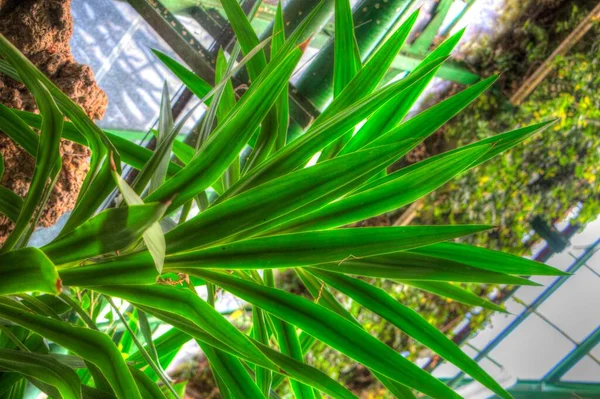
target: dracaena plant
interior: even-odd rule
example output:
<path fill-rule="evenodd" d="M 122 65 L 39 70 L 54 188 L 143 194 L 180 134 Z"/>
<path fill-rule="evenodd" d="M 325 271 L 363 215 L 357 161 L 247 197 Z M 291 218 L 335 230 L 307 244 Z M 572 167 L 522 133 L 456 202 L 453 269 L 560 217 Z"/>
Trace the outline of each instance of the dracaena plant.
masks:
<path fill-rule="evenodd" d="M 551 267 L 502 253 L 451 242 L 456 238 L 491 228 L 483 225 L 471 225 L 341 228 L 349 224 L 396 209 L 418 199 L 463 172 L 516 145 L 547 126 L 548 122 L 507 132 L 431 158 L 389 174 L 385 169 L 417 145 L 493 84 L 495 78 L 486 79 L 406 120 L 407 113 L 458 42 L 460 33 L 445 41 L 405 78 L 385 85 L 380 83 L 416 21 L 414 13 L 363 63 L 354 38 L 349 1 L 336 0 L 334 99 L 300 137 L 288 142 L 288 82 L 302 55 L 302 38 L 318 7 L 286 38 L 279 6 L 271 38 L 260 42 L 236 0 L 221 0 L 239 41 L 228 61 L 221 51 L 216 62 L 216 85 L 212 86 L 166 55 L 156 54 L 207 107 L 197 139 L 185 144 L 175 140 L 186 118 L 176 123 L 171 115 L 168 91 L 164 93 L 156 135 L 157 149 L 152 151 L 101 130 L 2 36 L 0 40 L 1 72 L 24 82 L 35 98 L 39 115 L 0 107 L 0 129 L 37 159 L 29 190 L 24 200 L 2 187 L 0 210 L 16 224 L 0 251 L 0 394 L 19 398 L 28 383 L 49 395 L 66 399 L 86 397 L 149 398 L 178 397 L 180 388 L 164 372 L 185 341 L 196 340 L 206 355 L 223 398 L 274 398 L 279 384 L 288 383 L 297 398 L 355 398 L 354 394 L 303 359 L 317 339 L 367 367 L 396 398 L 413 398 L 417 391 L 435 398 L 458 398 L 454 391 L 373 336 L 339 302 L 331 289 L 365 306 L 473 377 L 503 399 L 511 396 L 475 362 L 421 316 L 359 277 L 396 280 L 471 305 L 503 310 L 452 283 L 532 284 L 521 276 L 561 274 Z M 60 168 L 59 142 L 62 138 L 86 145 L 91 151 L 90 168 L 75 206 L 59 236 L 40 249 L 26 246 Z M 252 328 L 241 331 L 214 308 L 216 291 L 226 291 L 251 305 Z M 293 269 L 313 297 L 312 301 L 277 288 L 273 276 L 274 269 Z M 231 77 L 243 65 L 251 83 L 239 100 L 232 89 Z M 120 173 L 124 163 L 139 171 L 128 184 Z M 108 209 L 100 209 L 108 196 L 119 191 L 119 200 Z M 207 300 L 196 294 L 199 286 L 207 287 Z M 156 338 L 154 333 L 161 324 L 168 331 Z M 188 217 L 195 203 L 200 214 Z"/>

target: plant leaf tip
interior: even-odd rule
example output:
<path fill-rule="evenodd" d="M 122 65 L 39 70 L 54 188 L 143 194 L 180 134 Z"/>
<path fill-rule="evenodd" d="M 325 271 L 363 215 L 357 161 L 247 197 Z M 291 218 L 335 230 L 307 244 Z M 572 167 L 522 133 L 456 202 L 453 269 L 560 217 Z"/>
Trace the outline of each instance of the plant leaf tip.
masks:
<path fill-rule="evenodd" d="M 170 197 L 164 200 L 160 201 L 164 206 L 169 207 L 173 202 L 177 195 L 175 194 Z"/>
<path fill-rule="evenodd" d="M 117 168 L 114 159 L 112 151 L 109 156 L 110 166 L 111 170 L 115 172 L 117 172 Z"/>
<path fill-rule="evenodd" d="M 312 35 L 310 35 L 305 41 L 301 43 L 298 47 L 302 52 L 304 54 L 310 43 L 313 38 L 314 34 Z"/>
<path fill-rule="evenodd" d="M 62 292 L 63 288 L 62 281 L 60 278 L 56 280 L 56 286 L 57 294 L 63 293 Z"/>

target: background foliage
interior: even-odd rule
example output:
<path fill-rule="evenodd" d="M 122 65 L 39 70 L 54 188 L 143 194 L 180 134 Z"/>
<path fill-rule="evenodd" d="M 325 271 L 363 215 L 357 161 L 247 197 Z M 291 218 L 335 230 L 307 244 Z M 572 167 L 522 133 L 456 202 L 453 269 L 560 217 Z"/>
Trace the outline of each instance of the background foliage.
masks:
<path fill-rule="evenodd" d="M 554 72 L 542 82 L 520 107 L 512 107 L 505 98 L 522 80 L 525 74 L 534 70 L 589 11 L 590 4 L 568 4 L 556 7 L 551 15 L 533 15 L 526 13 L 537 5 L 530 5 L 511 31 L 493 43 L 487 43 L 471 50 L 470 60 L 475 68 L 485 74 L 504 72 L 496 89 L 484 94 L 463 112 L 442 129 L 445 139 L 453 145 L 460 145 L 489 136 L 513 126 L 525 125 L 549 118 L 559 118 L 551 133 L 534 137 L 526 145 L 513 149 L 504 157 L 495 159 L 459 177 L 427 197 L 419 218 L 422 223 L 444 220 L 455 223 L 488 221 L 500 227 L 492 232 L 466 239 L 474 244 L 519 254 L 527 252 L 528 245 L 521 242 L 523 238 L 531 229 L 529 221 L 538 214 L 550 221 L 555 221 L 564 217 L 568 210 L 579 202 L 585 204 L 576 222 L 583 224 L 596 217 L 600 209 L 600 189 L 597 181 L 600 171 L 600 136 L 598 132 L 600 124 L 600 98 L 597 94 L 600 87 L 600 31 L 597 24 L 568 55 L 557 60 Z"/>

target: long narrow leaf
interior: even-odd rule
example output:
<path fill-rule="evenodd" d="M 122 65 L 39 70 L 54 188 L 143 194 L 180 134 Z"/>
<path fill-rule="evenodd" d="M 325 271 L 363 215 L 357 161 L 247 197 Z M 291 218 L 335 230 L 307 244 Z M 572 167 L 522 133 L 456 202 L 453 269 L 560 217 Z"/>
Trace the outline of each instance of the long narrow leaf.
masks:
<path fill-rule="evenodd" d="M 275 154 L 268 160 L 248 173 L 223 196 L 218 200 L 223 201 L 251 188 L 305 166 L 313 156 L 323 148 L 335 140 L 375 111 L 383 104 L 398 93 L 407 90 L 445 60 L 444 58 L 430 62 L 421 72 L 413 74 L 407 78 L 386 87 L 354 103 L 325 121 L 317 125 L 313 124 L 305 134 Z"/>
<path fill-rule="evenodd" d="M 156 268 L 159 273 L 162 271 L 166 249 L 165 237 L 162 229 L 157 220 L 154 220 L 152 224 L 149 225 L 143 233 L 143 239 L 154 262 Z M 118 173 L 115 167 L 110 169 L 119 189 L 128 205 L 141 205 L 145 203 Z M 171 202 L 168 200 L 164 202 L 162 209 L 161 207 L 162 214 L 158 216 L 159 220 L 169 206 Z"/>
<path fill-rule="evenodd" d="M 221 286 L 236 295 L 252 303 L 298 327 L 336 349 L 373 369 L 394 380 L 437 398 L 460 398 L 457 394 L 443 384 L 411 362 L 346 319 L 308 300 L 283 291 L 267 287 L 223 274 L 202 270 L 194 273 Z"/>
<path fill-rule="evenodd" d="M 82 397 L 81 384 L 77 375 L 71 368 L 62 364 L 52 357 L 34 353 L 26 353 L 22 351 L 18 351 L 6 349 L 0 350 L 0 367 L 15 372 L 19 373 L 43 382 L 54 387 L 59 392 L 62 399 L 78 399 Z"/>
<path fill-rule="evenodd" d="M 386 132 L 397 126 L 408 113 L 433 78 L 433 75 L 429 75 L 426 79 L 422 79 L 414 86 L 410 92 L 405 93 L 401 93 L 380 108 L 376 113 L 372 115 L 342 150 L 341 153 L 346 153 L 355 151 L 377 138 L 381 133 Z M 449 38 L 441 44 L 425 58 L 423 62 L 449 55 L 458 43 L 464 32 L 464 28 Z M 417 72 L 424 64 L 420 64 L 413 72 Z"/>
<path fill-rule="evenodd" d="M 169 232 L 166 237 L 169 253 L 197 247 L 211 243 L 248 229 L 262 225 L 330 193 L 362 176 L 370 177 L 377 172 L 379 167 L 383 167 L 392 162 L 399 150 L 404 146 L 400 143 L 376 149 L 359 152 L 325 162 L 288 174 L 212 207 L 206 211 Z"/>
<path fill-rule="evenodd" d="M 5 304 L 0 304 L 0 317 L 4 318 L 24 327 L 70 350 L 98 367 L 107 379 L 118 398 L 129 399 L 141 398 L 139 390 L 121 354 L 108 336 L 99 332 L 86 328 L 76 327 L 64 322 L 55 320 L 29 313 L 18 307 L 9 306 Z"/>
<path fill-rule="evenodd" d="M 342 262 L 316 265 L 313 267 L 334 272 L 361 276 L 405 280 L 425 280 L 506 284 L 538 286 L 538 284 L 523 278 L 473 267 L 459 262 L 436 258 L 406 251 L 360 259 L 348 258 Z"/>
<path fill-rule="evenodd" d="M 492 145 L 483 145 L 460 151 L 438 155 L 436 159 L 426 163 L 418 163 L 406 169 L 404 173 L 396 174 L 394 179 L 387 179 L 386 183 L 341 199 L 313 212 L 277 225 L 268 231 L 269 234 L 284 232 L 304 231 L 336 227 L 367 219 L 388 212 L 395 210 L 418 199 L 439 187 L 461 172 L 490 149 Z"/>
<path fill-rule="evenodd" d="M 459 367 L 465 372 L 503 398 L 512 398 L 507 392 L 473 360 L 467 355 L 442 333 L 432 326 L 416 312 L 402 305 L 384 291 L 361 280 L 334 273 L 330 273 L 322 271 L 313 271 L 318 276 L 333 287 L 339 290 L 390 322 L 410 336 L 433 350 L 445 359 Z"/>
<path fill-rule="evenodd" d="M 297 267 L 335 262 L 345 263 L 345 259 L 356 259 L 400 251 L 479 232 L 489 229 L 489 226 L 461 225 L 457 226 L 421 226 L 353 228 L 279 235 L 246 240 L 199 250 L 170 255 L 165 265 L 166 269 L 193 268 L 250 269 Z"/>
<path fill-rule="evenodd" d="M 472 306 L 476 306 L 499 312 L 506 313 L 507 311 L 502 307 L 452 283 L 433 281 L 427 281 L 409 280 L 401 283 L 444 297 L 452 299 L 458 302 Z"/>
<path fill-rule="evenodd" d="M 0 186 L 0 213 L 8 217 L 11 221 L 16 222 L 18 218 L 22 208 L 23 204 L 23 199 L 12 191 L 3 186 Z"/>
<path fill-rule="evenodd" d="M 516 275 L 535 275 L 564 276 L 569 274 L 556 268 L 522 257 L 478 247 L 464 244 L 447 242 L 449 243 L 440 243 L 412 250 L 410 251 L 415 253 L 442 259 L 461 262 L 476 267 L 487 270 Z"/>
<path fill-rule="evenodd" d="M 41 251 L 35 248 L 25 248 L 0 255 L 0 280 L 3 282 L 0 285 L 0 295 L 16 294 L 22 292 L 40 291 L 55 294 L 59 293 L 61 289 L 61 282 L 55 267 L 51 260 Z"/>
<path fill-rule="evenodd" d="M 100 213 L 74 230 L 46 245 L 42 249 L 46 255 L 58 265 L 76 261 L 82 261 L 89 258 L 121 250 L 137 242 L 147 230 L 161 218 L 166 208 L 165 204 L 158 203 L 146 204 L 109 209 Z"/>
<path fill-rule="evenodd" d="M 201 341 L 258 365 L 279 373 L 284 372 L 292 378 L 316 388 L 335 398 L 356 398 L 354 395 L 320 371 L 314 368 L 299 362 L 255 341 L 248 338 L 227 321 L 213 308 L 187 289 L 181 289 L 171 286 L 154 286 L 150 287 L 134 286 L 107 286 L 97 288 L 101 292 L 123 298 L 142 307 L 148 313 L 155 314 L 169 323 Z"/>
<path fill-rule="evenodd" d="M 147 197 L 149 201 L 164 200 L 177 194 L 170 209 L 178 207 L 209 187 L 213 182 L 217 180 L 238 154 L 249 139 L 254 130 L 266 114 L 287 82 L 301 55 L 301 51 L 298 49 L 282 62 L 280 66 L 273 71 L 271 77 L 258 86 L 253 85 L 241 101 L 237 103 L 228 120 L 217 128 L 195 158 L 184 168 L 162 186 Z"/>

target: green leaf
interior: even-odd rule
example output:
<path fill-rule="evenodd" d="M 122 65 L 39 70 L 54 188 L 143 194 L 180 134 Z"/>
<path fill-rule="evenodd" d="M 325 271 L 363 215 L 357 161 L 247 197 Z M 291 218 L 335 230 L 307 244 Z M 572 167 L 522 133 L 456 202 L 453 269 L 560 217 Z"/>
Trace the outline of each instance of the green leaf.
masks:
<path fill-rule="evenodd" d="M 223 86 L 222 93 L 217 110 L 217 116 L 219 123 L 223 123 L 231 112 L 235 106 L 236 100 L 235 92 L 231 80 L 226 77 L 229 71 L 229 64 L 221 47 L 217 55 L 215 78 L 217 82 L 225 81 L 226 82 Z"/>
<path fill-rule="evenodd" d="M 148 349 L 147 351 L 157 365 L 160 365 L 158 354 L 152 336 L 152 330 L 149 321 L 144 311 L 138 310 L 137 313 L 139 321 L 139 326 L 145 341 Z"/>
<path fill-rule="evenodd" d="M 216 115 L 219 123 L 223 123 L 229 115 L 235 106 L 236 100 L 235 92 L 232 85 L 231 80 L 227 79 L 227 83 L 223 87 L 220 93 L 218 107 L 216 111 Z M 238 155 L 233 161 L 222 177 L 222 184 L 224 189 L 228 188 L 239 179 L 240 173 L 240 159 Z M 215 79 L 217 82 L 223 80 L 231 68 L 231 66 L 226 59 L 223 50 L 219 49 L 217 56 Z M 231 57 L 230 62 L 231 63 L 235 60 Z"/>
<path fill-rule="evenodd" d="M 11 221 L 16 222 L 21 211 L 23 204 L 23 199 L 12 191 L 3 186 L 0 186 L 0 213 L 8 217 Z"/>
<path fill-rule="evenodd" d="M 435 131 L 442 126 L 492 85 L 497 80 L 497 76 L 492 76 L 484 80 L 475 84 L 455 95 L 431 107 L 405 122 L 396 128 L 384 133 L 379 137 L 368 144 L 366 147 L 384 145 L 408 138 L 419 138 L 423 139 Z"/>
<path fill-rule="evenodd" d="M 149 182 L 154 178 L 158 178 L 157 173 L 162 176 L 162 180 L 160 184 L 155 184 L 155 189 L 159 187 L 163 184 L 164 178 L 163 173 L 166 173 L 166 169 L 172 152 L 173 143 L 186 122 L 190 119 L 199 104 L 185 114 L 174 128 L 167 115 L 164 117 L 168 120 L 163 123 L 168 124 L 163 129 L 171 129 L 157 143 L 157 147 L 148 161 L 137 175 L 132 184 L 132 188 L 135 193 L 141 195 Z M 170 109 L 162 111 L 164 112 L 171 112 Z M 158 137 L 162 134 L 159 132 Z M 151 186 L 150 192 L 153 191 Z"/>
<path fill-rule="evenodd" d="M 315 302 L 320 304 L 325 307 L 359 326 L 360 324 L 349 311 L 341 305 L 330 290 L 329 287 L 305 269 L 301 268 L 294 269 L 307 289 L 315 300 Z"/>
<path fill-rule="evenodd" d="M 381 134 L 390 130 L 397 126 L 408 113 L 414 104 L 434 77 L 431 73 L 426 79 L 423 79 L 416 83 L 409 92 L 399 94 L 381 107 L 377 112 L 373 114 L 352 138 L 344 148 L 341 153 L 346 153 L 351 152 L 363 147 Z M 427 56 L 423 61 L 413 72 L 418 71 L 424 63 L 440 57 L 449 56 L 452 51 L 464 33 L 463 29 L 445 41 Z M 438 71 L 441 65 L 435 70 Z"/>
<path fill-rule="evenodd" d="M 471 266 L 486 270 L 509 274 L 527 276 L 537 275 L 558 276 L 565 276 L 570 274 L 542 263 L 522 257 L 487 249 L 464 244 L 447 242 L 449 243 L 440 243 L 409 251 L 423 255 L 453 261 L 461 262 Z"/>
<path fill-rule="evenodd" d="M 151 157 L 153 151 L 136 144 L 124 138 L 109 132 L 105 132 L 107 138 L 120 155 L 123 162 L 130 165 L 136 169 L 141 170 Z M 63 127 L 63 138 L 85 146 L 89 146 L 88 140 L 79 132 L 73 123 L 66 121 Z M 30 126 L 37 129 L 41 128 L 41 116 L 25 111 L 11 110 L 20 118 Z M 181 170 L 182 167 L 170 161 L 168 169 L 169 176 Z M 36 146 L 37 147 L 38 136 L 35 134 Z M 35 138 L 31 137 L 32 141 Z"/>
<path fill-rule="evenodd" d="M 355 76 L 362 66 L 358 45 L 354 32 L 354 27 L 351 6 L 349 0 L 335 0 L 335 17 L 334 22 L 335 26 L 334 45 L 334 75 L 333 79 L 334 93 L 334 97 L 338 96 L 346 86 Z"/>
<path fill-rule="evenodd" d="M 490 149 L 492 145 L 481 145 L 458 151 L 445 153 L 402 169 L 389 177 L 385 182 L 367 190 L 361 190 L 357 193 L 331 203 L 313 212 L 288 221 L 268 230 L 267 234 L 325 229 L 341 226 L 366 219 L 395 210 L 420 198 L 441 186 L 461 172 Z"/>
<path fill-rule="evenodd" d="M 164 82 L 158 125 L 158 133 L 156 139 L 156 147 L 167 146 L 166 154 L 160 160 L 155 172 L 154 173 L 151 178 L 149 191 L 152 192 L 161 185 L 162 185 L 167 175 L 167 170 L 172 149 L 172 142 L 175 141 L 176 133 L 171 140 L 169 134 L 173 131 L 174 125 L 171 103 L 168 87 L 166 81 Z"/>
<path fill-rule="evenodd" d="M 353 317 L 351 313 L 342 306 L 330 291 L 327 285 L 312 274 L 301 268 L 295 269 L 305 286 L 310 292 L 316 302 L 345 318 L 351 322 L 364 329 L 357 320 Z M 394 395 L 398 398 L 416 398 L 409 388 L 377 372 L 373 372 L 376 378 L 380 380 L 385 387 Z"/>
<path fill-rule="evenodd" d="M 191 71 L 172 58 L 161 52 L 155 49 L 151 50 L 163 64 L 173 72 L 195 96 L 201 99 L 205 97 L 212 89 L 211 85 Z"/>
<path fill-rule="evenodd" d="M 425 280 L 442 281 L 488 283 L 522 285 L 539 285 L 526 279 L 505 274 L 481 269 L 461 263 L 414 253 L 409 251 L 395 253 L 358 259 L 350 258 L 338 263 L 314 265 L 314 267 L 332 272 L 371 277 L 405 280 Z"/>
<path fill-rule="evenodd" d="M 159 362 L 164 369 L 166 366 L 162 360 L 167 358 L 171 355 L 178 352 L 184 344 L 192 340 L 189 336 L 174 328 L 173 327 L 154 340 L 152 345 L 159 359 Z M 142 354 L 141 354 L 139 350 L 130 355 L 127 359 L 128 363 L 141 367 L 146 364 Z M 148 343 L 145 347 L 151 352 L 150 346 Z M 138 308 L 139 313 L 145 313 Z"/>
<path fill-rule="evenodd" d="M 303 354 L 295 327 L 276 317 L 270 317 L 276 335 L 280 351 L 285 355 L 289 356 L 303 363 Z M 314 399 L 315 397 L 313 390 L 308 386 L 292 380 L 290 383 L 296 398 L 303 399 Z"/>
<path fill-rule="evenodd" d="M 173 143 L 173 152 L 176 157 L 185 165 L 186 165 L 191 161 L 195 154 L 194 148 L 183 142 L 175 140 Z"/>
<path fill-rule="evenodd" d="M 251 188 L 304 167 L 315 154 L 367 117 L 400 91 L 408 90 L 416 82 L 445 60 L 439 59 L 429 64 L 422 72 L 413 74 L 407 78 L 386 87 L 360 100 L 329 118 L 325 122 L 311 125 L 307 132 L 275 154 L 268 160 L 258 167 L 249 172 L 225 194 L 219 198 L 217 202 L 221 202 Z"/>
<path fill-rule="evenodd" d="M 226 352 L 218 350 L 206 344 L 200 344 L 201 347 L 212 367 L 223 381 L 227 388 L 235 398 L 245 399 L 265 398 L 238 358 Z"/>
<path fill-rule="evenodd" d="M 210 98 L 238 71 L 267 45 L 270 40 L 269 38 L 260 43 L 241 60 L 237 64 L 220 83 L 216 85 L 205 94 L 201 95 L 204 91 L 203 87 L 206 83 L 192 72 L 188 70 L 173 59 L 155 50 L 153 50 L 158 57 L 169 67 L 174 74 L 178 76 L 187 87 L 201 99 L 201 103 L 210 104 Z"/>
<path fill-rule="evenodd" d="M 174 209 L 183 204 L 207 188 L 216 181 L 239 153 L 268 111 L 287 82 L 301 55 L 301 51 L 297 49 L 276 68 L 262 84 L 252 86 L 235 106 L 226 122 L 219 125 L 201 149 L 198 155 L 185 167 L 162 186 L 147 197 L 148 201 L 163 200 L 177 194 L 170 209 Z"/>
<path fill-rule="evenodd" d="M 338 97 L 346 86 L 351 82 L 361 68 L 362 64 L 358 44 L 355 37 L 352 10 L 349 0 L 335 0 L 335 16 L 334 20 L 335 28 L 334 40 L 333 81 L 334 99 Z M 352 137 L 353 129 L 351 129 L 326 148 L 321 155 L 320 160 L 328 159 L 336 155 L 348 140 Z"/>
<path fill-rule="evenodd" d="M 152 224 L 143 231 L 143 239 L 146 246 L 153 259 L 156 268 L 160 275 L 162 271 L 166 250 L 166 246 L 165 237 L 162 229 L 158 221 L 164 214 L 166 210 L 170 205 L 170 201 L 166 200 L 161 209 L 162 213 L 158 216 L 158 220 L 154 220 Z M 112 174 L 123 197 L 128 205 L 141 205 L 145 203 L 118 173 L 115 168 L 112 168 Z"/>
<path fill-rule="evenodd" d="M 147 230 L 157 222 L 163 215 L 166 208 L 166 204 L 156 203 L 145 205 L 135 205 L 105 210 L 89 220 L 74 230 L 48 244 L 41 249 L 57 265 L 83 260 L 123 249 L 137 242 Z"/>
<path fill-rule="evenodd" d="M 130 366 L 129 369 L 141 394 L 144 399 L 148 398 L 151 399 L 167 399 L 165 395 L 160 388 L 162 387 L 167 388 L 163 385 L 159 386 L 143 372 L 135 368 Z M 169 397 L 176 399 L 173 395 Z"/>
<path fill-rule="evenodd" d="M 29 188 L 13 230 L 4 243 L 0 252 L 6 252 L 14 248 L 25 245 L 30 234 L 36 226 L 39 217 L 44 207 L 54 183 L 62 165 L 59 150 L 64 117 L 60 112 L 48 89 L 38 79 L 32 71 L 23 67 L 20 74 L 26 85 L 32 93 L 42 116 L 42 122 L 39 145 L 36 154 L 36 164 Z M 4 37 L 0 34 L 0 53 L 12 63 L 17 64 L 31 65 L 27 59 L 14 48 Z"/>
<path fill-rule="evenodd" d="M 138 349 L 148 364 L 156 374 L 167 389 L 178 399 L 177 393 L 171 385 L 170 380 L 166 375 L 166 373 L 161 369 L 160 365 L 155 362 L 145 349 L 137 337 L 137 321 L 133 318 L 128 322 L 119 309 L 114 303 L 110 297 L 105 298 L 113 310 L 118 316 L 128 333 L 123 335 L 119 344 L 119 347 L 124 347 L 123 349 L 124 353 L 128 353 L 130 349 L 126 347 L 134 344 Z M 142 384 L 145 385 L 150 385 L 150 390 L 157 393 L 151 396 L 163 397 L 162 392 L 158 393 L 158 390 L 155 384 L 145 374 L 140 372 L 140 376 L 142 377 L 142 382 L 146 381 L 150 384 Z M 126 337 L 132 344 L 124 343 Z M 133 370 L 138 371 L 137 369 L 133 368 Z M 148 396 L 146 393 L 144 396 Z"/>
<path fill-rule="evenodd" d="M 471 167 L 475 167 L 485 162 L 499 154 L 519 144 L 536 134 L 541 132 L 556 123 L 558 119 L 554 119 L 517 129 L 501 134 L 496 135 L 480 141 L 481 144 L 488 143 L 495 143 L 493 148 L 489 150 L 486 154 L 475 162 Z"/>
<path fill-rule="evenodd" d="M 259 45 L 260 42 L 245 13 L 238 2 L 235 0 L 221 0 L 221 4 L 234 31 L 243 52 L 246 55 Z M 250 60 L 246 65 L 251 82 L 255 81 L 261 73 L 267 64 L 266 58 L 264 50 L 260 50 L 257 55 Z"/>
<path fill-rule="evenodd" d="M 76 373 L 69 367 L 62 364 L 52 357 L 34 353 L 5 349 L 0 349 L 0 368 L 9 370 L 43 382 L 53 387 L 59 392 L 62 399 L 78 399 L 82 397 L 80 380 Z"/>
<path fill-rule="evenodd" d="M 288 89 L 286 86 L 275 104 L 277 116 L 277 138 L 275 144 L 275 151 L 277 151 L 284 147 L 286 143 L 289 124 L 289 108 Z M 286 38 L 285 37 L 285 23 L 283 15 L 282 4 L 279 0 L 273 25 L 273 30 L 271 46 L 271 59 L 274 59 L 279 51 L 284 48 Z"/>
<path fill-rule="evenodd" d="M 452 299 L 463 304 L 480 307 L 499 312 L 507 313 L 506 309 L 471 292 L 451 283 L 434 281 L 425 281 L 410 280 L 406 281 L 399 281 L 402 283 L 443 297 Z"/>
<path fill-rule="evenodd" d="M 195 269 L 194 274 L 213 282 L 237 296 L 298 327 L 325 343 L 374 370 L 400 383 L 416 389 L 428 395 L 438 398 L 460 398 L 452 390 L 423 370 L 351 322 L 333 312 L 328 310 L 305 299 L 283 291 L 267 287 L 234 277 L 219 273 Z"/>
<path fill-rule="evenodd" d="M 489 226 L 464 225 L 460 226 L 414 226 L 390 227 L 351 228 L 323 231 L 316 231 L 255 238 L 193 251 L 189 251 L 168 256 L 165 265 L 166 269 L 180 271 L 189 268 L 254 269 L 296 267 L 334 262 L 344 263 L 349 259 L 356 259 L 400 251 L 475 233 L 489 229 Z"/>
<path fill-rule="evenodd" d="M 131 284 L 148 285 L 156 283 L 159 274 L 157 270 L 153 259 L 149 252 L 142 252 L 135 255 L 122 256 L 110 258 L 100 262 L 82 266 L 64 269 L 60 271 L 60 276 L 64 285 L 68 286 L 87 287 L 93 287 L 102 285 L 121 284 L 129 285 Z"/>
<path fill-rule="evenodd" d="M 284 355 L 249 338 L 238 330 L 213 308 L 189 290 L 173 286 L 106 286 L 96 288 L 101 292 L 128 300 L 148 313 L 153 314 L 186 333 L 191 335 L 196 339 L 250 362 L 278 373 L 284 372 L 288 376 L 322 391 L 335 398 L 356 398 L 353 394 L 320 371 Z"/>
<path fill-rule="evenodd" d="M 447 152 L 434 157 L 429 158 L 416 165 L 426 165 L 429 163 L 434 162 L 441 157 L 446 156 L 450 156 L 454 153 L 465 151 L 471 148 L 487 145 L 491 145 L 487 152 L 473 162 L 469 167 L 470 169 L 475 167 L 522 142 L 533 135 L 542 131 L 555 122 L 549 121 L 529 126 L 493 136 Z M 359 191 L 366 191 L 395 179 L 407 172 L 412 170 L 415 166 L 409 168 L 404 168 L 389 175 L 373 180 L 361 187 Z M 403 124 L 398 129 L 402 128 Z"/>
<path fill-rule="evenodd" d="M 403 143 L 359 152 L 318 164 L 311 167 L 299 170 L 238 195 L 231 199 L 216 205 L 167 233 L 168 252 L 172 253 L 212 243 L 256 226 L 255 232 L 268 221 L 273 220 L 334 191 L 363 176 L 367 179 L 383 167 L 392 162 Z M 246 238 L 248 234 L 242 233 L 242 238 Z"/>
<path fill-rule="evenodd" d="M 502 398 L 512 398 L 509 394 L 473 360 L 441 332 L 431 325 L 416 312 L 402 305 L 384 291 L 361 280 L 339 274 L 313 270 L 316 275 L 330 285 L 384 318 L 407 334 L 428 347 L 494 392 Z"/>
<path fill-rule="evenodd" d="M 268 335 L 264 312 L 259 307 L 253 307 L 252 312 L 253 319 L 252 320 L 252 337 L 259 342 L 268 346 L 269 342 L 269 335 Z M 257 385 L 264 396 L 268 396 L 271 389 L 272 379 L 272 372 L 269 370 L 261 367 L 257 367 L 255 373 Z"/>
<path fill-rule="evenodd" d="M 22 292 L 40 291 L 55 294 L 59 293 L 62 285 L 55 267 L 51 260 L 41 251 L 35 248 L 24 248 L 22 249 L 8 252 L 0 255 L 0 278 L 3 282 L 0 286 L 0 295 L 16 294 Z"/>
<path fill-rule="evenodd" d="M 325 122 L 347 107 L 368 95 L 377 87 L 401 49 L 418 17 L 418 10 L 406 19 L 406 20 L 377 51 L 373 54 L 356 75 L 343 89 L 342 91 L 319 117 L 315 121 L 313 126 L 317 126 L 321 123 Z M 430 62 L 424 62 L 421 67 L 426 68 Z M 420 74 L 422 70 L 414 73 L 414 75 Z M 445 60 L 446 56 L 441 58 Z"/>
<path fill-rule="evenodd" d="M 16 114 L 13 111 L 2 104 L 0 104 L 0 127 L 3 132 L 11 138 L 14 142 L 18 144 L 28 153 L 34 157 L 38 154 L 37 153 L 39 139 L 36 133 Z"/>
<path fill-rule="evenodd" d="M 51 319 L 30 313 L 21 308 L 0 303 L 0 317 L 26 328 L 69 350 L 85 359 L 99 368 L 110 384 L 117 397 L 125 399 L 136 398 L 141 398 L 139 390 L 122 356 L 108 335 L 86 328 L 76 327 L 64 322 Z"/>

